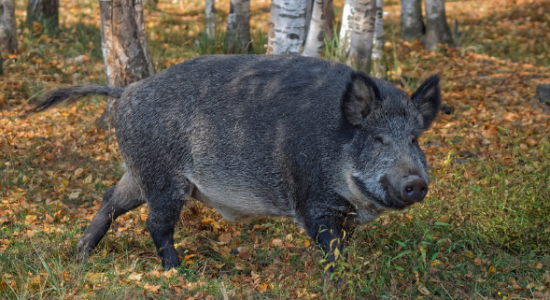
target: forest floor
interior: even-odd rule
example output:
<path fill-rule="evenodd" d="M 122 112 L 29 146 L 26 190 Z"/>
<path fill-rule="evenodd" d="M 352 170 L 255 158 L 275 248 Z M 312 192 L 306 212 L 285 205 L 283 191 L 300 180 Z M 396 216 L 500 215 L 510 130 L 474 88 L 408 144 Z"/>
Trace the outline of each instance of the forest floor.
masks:
<path fill-rule="evenodd" d="M 447 11 L 451 28 L 456 18 L 461 32 L 455 48 L 442 47 L 434 53 L 423 50 L 421 44 L 402 42 L 399 38 L 399 0 L 385 1 L 386 54 L 389 64 L 389 79 L 410 93 L 430 74 L 441 74 L 444 105 L 455 108 L 452 114 L 441 114 L 421 141 L 430 165 L 430 195 L 421 203 L 405 211 L 390 213 L 359 229 L 346 251 L 348 262 L 337 267 L 344 287 L 323 294 L 321 252 L 290 219 L 264 218 L 245 224 L 228 223 L 215 211 L 193 200 L 185 207 L 176 231 L 177 246 L 184 268 L 164 274 L 145 224 L 147 213 L 146 205 L 119 218 L 91 258 L 81 263 L 76 256 L 77 242 L 99 206 L 103 192 L 120 178 L 122 161 L 113 132 L 99 131 L 94 124 L 106 101 L 97 96 L 71 105 L 63 105 L 23 119 L 17 118 L 37 97 L 54 88 L 79 83 L 104 83 L 97 1 L 61 1 L 60 17 L 61 31 L 55 35 L 38 24 L 24 28 L 26 1 L 17 3 L 20 48 L 17 54 L 4 54 L 4 72 L 0 85 L 0 299 L 399 299 L 550 299 L 550 107 L 534 99 L 537 83 L 550 83 L 550 1 L 516 0 L 447 1 Z M 223 42 L 195 43 L 204 24 L 202 0 L 161 0 L 157 8 L 144 11 L 147 31 L 157 71 L 201 54 L 223 52 Z M 255 53 L 265 53 L 270 1 L 252 0 L 252 33 Z M 230 2 L 217 3 L 219 28 L 222 32 Z M 340 16 L 342 0 L 336 1 L 335 16 Z"/>

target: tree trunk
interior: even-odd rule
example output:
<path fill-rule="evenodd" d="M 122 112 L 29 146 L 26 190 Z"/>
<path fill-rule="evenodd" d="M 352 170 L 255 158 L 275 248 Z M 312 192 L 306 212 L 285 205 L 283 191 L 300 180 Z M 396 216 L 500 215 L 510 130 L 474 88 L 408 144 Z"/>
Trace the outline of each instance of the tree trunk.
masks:
<path fill-rule="evenodd" d="M 387 64 L 383 48 L 384 44 L 383 12 L 383 0 L 376 0 L 376 7 L 375 28 L 373 44 L 372 60 L 373 66 L 373 76 L 379 78 L 385 79 L 387 75 Z"/>
<path fill-rule="evenodd" d="M 353 20 L 354 16 L 355 4 L 356 0 L 345 0 L 342 12 L 342 22 L 339 35 L 339 45 L 338 45 L 340 52 L 344 57 L 348 57 L 351 43 L 351 37 L 353 29 Z"/>
<path fill-rule="evenodd" d="M 205 0 L 205 28 L 206 34 L 209 39 L 214 39 L 216 34 L 216 24 L 215 5 L 215 1 L 213 0 Z"/>
<path fill-rule="evenodd" d="M 305 23 L 308 3 L 308 0 L 273 0 L 271 5 L 270 28 L 268 39 L 268 45 L 267 54 L 300 54 L 305 37 Z"/>
<path fill-rule="evenodd" d="M 104 59 L 104 68 L 108 84 L 112 86 L 124 86 L 143 79 L 155 73 L 155 71 L 144 28 L 143 15 L 143 9 L 141 0 L 114 0 L 110 1 L 100 0 L 100 8 L 102 47 Z M 113 125 L 113 108 L 115 99 L 109 97 L 107 105 L 102 115 L 96 122 L 98 126 L 103 129 L 107 129 Z"/>
<path fill-rule="evenodd" d="M 443 44 L 449 44 L 450 46 L 454 46 L 454 44 L 449 25 L 448 25 L 445 13 L 445 0 L 425 0 L 426 20 L 427 26 L 426 30 L 426 34 L 424 38 L 424 47 L 429 50 L 436 50 L 438 43 Z"/>
<path fill-rule="evenodd" d="M 9 53 L 13 53 L 18 49 L 16 26 L 15 9 L 14 0 L 0 0 L 0 49 L 5 51 Z"/>
<path fill-rule="evenodd" d="M 334 13 L 333 0 L 324 0 L 324 10 L 325 18 L 324 27 L 325 39 L 330 40 L 332 40 L 334 36 Z"/>
<path fill-rule="evenodd" d="M 401 36 L 403 40 L 407 41 L 411 41 L 417 39 L 421 39 L 424 34 L 425 30 L 422 13 L 421 0 L 401 0 Z"/>
<path fill-rule="evenodd" d="M 247 53 L 251 50 L 250 31 L 250 0 L 230 0 L 230 10 L 227 21 L 226 43 L 228 52 L 231 53 Z"/>
<path fill-rule="evenodd" d="M 27 26 L 32 26 L 33 22 L 37 22 L 42 24 L 47 30 L 55 31 L 59 31 L 59 0 L 29 0 L 27 8 L 27 13 L 26 22 Z"/>
<path fill-rule="evenodd" d="M 324 5 L 326 0 L 315 0 L 312 11 L 311 19 L 304 49 L 302 56 L 320 57 L 321 51 L 323 47 L 324 43 L 325 33 L 326 16 L 324 12 Z"/>
<path fill-rule="evenodd" d="M 353 29 L 351 39 L 350 53 L 347 64 L 353 67 L 368 74 L 370 70 L 374 31 L 376 7 L 376 0 L 356 0 L 356 3 L 354 12 Z"/>

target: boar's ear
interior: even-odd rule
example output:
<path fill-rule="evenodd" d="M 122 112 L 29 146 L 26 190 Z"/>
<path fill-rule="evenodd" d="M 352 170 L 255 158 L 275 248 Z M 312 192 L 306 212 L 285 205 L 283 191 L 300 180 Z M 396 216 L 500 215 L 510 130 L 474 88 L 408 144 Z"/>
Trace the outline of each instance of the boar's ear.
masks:
<path fill-rule="evenodd" d="M 343 112 L 348 121 L 352 124 L 356 126 L 360 125 L 364 119 L 374 107 L 377 97 L 377 91 L 376 86 L 371 79 L 364 75 L 356 72 L 351 74 L 351 81 L 348 85 L 343 100 Z"/>
<path fill-rule="evenodd" d="M 413 94 L 411 97 L 411 101 L 416 105 L 420 112 L 423 118 L 424 124 L 424 129 L 428 129 L 433 121 L 436 117 L 441 103 L 441 96 L 439 82 L 440 80 L 438 75 L 433 75 L 426 80 Z"/>

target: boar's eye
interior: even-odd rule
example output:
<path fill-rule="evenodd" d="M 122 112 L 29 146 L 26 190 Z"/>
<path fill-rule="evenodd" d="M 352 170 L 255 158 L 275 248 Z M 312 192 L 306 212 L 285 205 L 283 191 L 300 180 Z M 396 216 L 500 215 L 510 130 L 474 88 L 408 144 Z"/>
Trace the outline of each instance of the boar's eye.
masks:
<path fill-rule="evenodd" d="M 380 145 L 384 145 L 384 140 L 382 136 L 376 136 L 374 139 L 375 144 Z"/>
<path fill-rule="evenodd" d="M 416 136 L 412 136 L 411 138 L 411 142 L 412 144 L 416 144 L 417 142 L 417 137 Z"/>

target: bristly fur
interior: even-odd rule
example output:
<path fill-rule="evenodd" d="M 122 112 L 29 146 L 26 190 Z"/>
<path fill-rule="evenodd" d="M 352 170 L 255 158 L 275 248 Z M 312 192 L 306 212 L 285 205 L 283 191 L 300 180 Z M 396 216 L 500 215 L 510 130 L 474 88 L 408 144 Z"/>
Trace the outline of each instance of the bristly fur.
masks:
<path fill-rule="evenodd" d="M 51 107 L 65 101 L 75 101 L 90 95 L 102 95 L 116 98 L 120 98 L 124 90 L 124 87 L 115 87 L 95 85 L 77 85 L 73 86 L 60 88 L 50 93 L 33 108 L 29 110 L 23 115 L 20 117 L 26 117 L 28 114 L 40 112 L 46 110 Z"/>
<path fill-rule="evenodd" d="M 107 190 L 100 208 L 78 245 L 81 254 L 87 255 L 96 247 L 116 217 L 147 202 L 148 208 L 147 227 L 166 269 L 181 265 L 174 245 L 173 233 L 186 199 L 192 197 L 214 208 L 228 221 L 241 221 L 260 216 L 292 217 L 328 253 L 333 252 L 335 245 L 332 241 L 340 238 L 343 230 L 351 232 L 355 226 L 371 221 L 387 209 L 402 209 L 425 198 L 429 182 L 427 161 L 417 139 L 436 116 L 440 101 L 439 80 L 435 76 L 423 84 L 412 100 L 404 91 L 385 81 L 368 77 L 343 64 L 317 58 L 279 55 L 218 55 L 193 58 L 124 88 L 96 86 L 76 86 L 55 91 L 30 112 L 38 112 L 62 101 L 97 94 L 119 97 L 115 107 L 115 129 L 120 151 L 128 168 L 126 173 L 116 186 Z M 336 257 L 330 254 L 327 261 L 334 262 Z"/>

